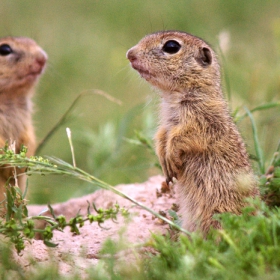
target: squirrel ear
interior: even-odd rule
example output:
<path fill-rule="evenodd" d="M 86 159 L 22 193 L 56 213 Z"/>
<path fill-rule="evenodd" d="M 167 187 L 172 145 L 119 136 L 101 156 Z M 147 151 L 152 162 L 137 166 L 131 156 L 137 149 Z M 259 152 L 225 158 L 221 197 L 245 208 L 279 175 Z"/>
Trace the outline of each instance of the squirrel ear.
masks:
<path fill-rule="evenodd" d="M 199 51 L 198 57 L 196 58 L 197 62 L 203 66 L 207 66 L 211 64 L 212 62 L 212 56 L 211 52 L 209 48 L 203 47 L 204 48 L 200 48 Z"/>

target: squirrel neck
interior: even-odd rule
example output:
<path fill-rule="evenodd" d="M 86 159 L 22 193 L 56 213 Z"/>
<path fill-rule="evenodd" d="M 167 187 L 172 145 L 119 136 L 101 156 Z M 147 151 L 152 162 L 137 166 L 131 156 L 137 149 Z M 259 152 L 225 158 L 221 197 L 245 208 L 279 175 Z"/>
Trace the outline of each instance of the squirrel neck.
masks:
<path fill-rule="evenodd" d="M 1 121 L 0 133 L 1 137 L 6 140 L 18 140 L 20 135 L 24 135 L 24 133 L 32 124 L 31 114 L 32 110 L 32 104 L 31 99 L 25 96 L 9 99 L 11 98 L 5 98 L 0 95 L 0 123 Z"/>
<path fill-rule="evenodd" d="M 31 114 L 32 110 L 32 102 L 29 96 L 12 96 L 9 98 L 0 94 L 0 114 L 5 114 L 9 116 L 12 113 L 9 111 L 17 111 L 29 113 Z"/>
<path fill-rule="evenodd" d="M 8 90 L 4 90 L 0 91 L 0 114 L 5 114 L 9 115 L 11 110 L 29 113 L 31 116 L 32 108 L 32 103 L 31 98 L 34 92 L 34 86 L 32 87 L 26 87 L 25 89 L 21 88 L 15 89 L 12 88 Z"/>
<path fill-rule="evenodd" d="M 18 139 L 18 135 L 25 131 L 30 126 L 32 122 L 31 118 L 32 108 L 32 102 L 30 97 L 25 95 L 21 96 L 10 96 L 8 99 L 6 95 L 0 94 L 0 119 L 1 125 L 0 130 L 0 134 L 3 138 L 7 140 L 11 139 L 13 140 Z"/>
<path fill-rule="evenodd" d="M 219 123 L 220 125 L 228 123 L 229 119 L 231 119 L 226 100 L 224 99 L 223 94 L 221 88 L 217 89 L 209 90 L 205 91 L 198 89 L 194 91 L 187 90 L 180 92 L 174 92 L 167 94 L 166 92 L 161 94 L 161 124 L 168 129 L 173 127 L 177 125 L 184 125 L 191 124 L 196 122 L 203 123 Z"/>

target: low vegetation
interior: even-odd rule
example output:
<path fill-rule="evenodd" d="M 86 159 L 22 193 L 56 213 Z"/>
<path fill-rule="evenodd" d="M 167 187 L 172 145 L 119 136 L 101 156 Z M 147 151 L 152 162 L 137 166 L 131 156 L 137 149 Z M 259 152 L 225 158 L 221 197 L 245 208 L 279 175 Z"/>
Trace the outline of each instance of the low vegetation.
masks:
<path fill-rule="evenodd" d="M 249 201 L 249 206 L 244 209 L 242 215 L 238 216 L 227 213 L 216 216 L 222 225 L 223 230 L 212 230 L 207 239 L 204 239 L 200 233 L 189 233 L 180 228 L 177 220 L 170 221 L 156 212 L 97 178 L 76 167 L 74 152 L 70 131 L 68 130 L 69 141 L 72 153 L 73 165 L 56 158 L 48 158 L 36 157 L 26 158 L 26 148 L 22 147 L 21 153 L 16 154 L 6 145 L 2 150 L 0 161 L 1 165 L 8 164 L 15 166 L 27 167 L 27 175 L 39 174 L 44 175 L 52 174 L 61 175 L 66 175 L 105 189 L 110 190 L 143 208 L 170 225 L 170 234 L 179 236 L 176 241 L 168 235 L 164 236 L 152 234 L 150 240 L 136 249 L 134 253 L 135 257 L 128 268 L 122 260 L 115 257 L 119 252 L 128 249 L 128 245 L 119 244 L 108 240 L 103 244 L 103 248 L 100 253 L 101 258 L 97 266 L 88 270 L 87 275 L 88 279 L 252 279 L 276 279 L 280 277 L 280 211 L 279 207 L 280 199 L 280 142 L 267 168 L 265 166 L 265 160 L 258 140 L 255 122 L 251 111 L 247 110 L 243 118 L 249 117 L 252 125 L 256 156 L 251 156 L 257 162 L 262 200 Z M 42 279 L 43 275 L 47 277 L 55 275 L 56 279 L 62 279 L 57 267 L 50 267 L 45 271 L 40 270 L 34 265 L 34 270 L 26 274 L 23 269 L 9 258 L 12 248 L 6 244 L 7 240 L 14 244 L 16 250 L 19 254 L 24 248 L 24 240 L 32 240 L 36 233 L 40 233 L 46 246 L 53 247 L 57 246 L 51 241 L 54 230 L 62 230 L 66 227 L 70 227 L 72 232 L 78 234 L 85 222 L 102 224 L 106 219 L 116 219 L 118 215 L 129 216 L 128 211 L 117 205 L 110 209 L 96 209 L 95 205 L 88 205 L 88 213 L 85 218 L 78 214 L 67 222 L 64 216 L 55 216 L 49 204 L 49 210 L 52 217 L 42 215 L 29 217 L 23 193 L 15 186 L 7 186 L 6 214 L 0 224 L 0 234 L 6 238 L 1 240 L 1 263 L 2 279 L 6 279 L 11 271 L 23 279 Z M 135 140 L 128 139 L 127 141 L 133 144 L 139 145 L 151 150 L 150 140 L 137 131 Z M 46 224 L 45 229 L 36 229 L 34 221 L 43 219 Z M 261 109 L 270 109 L 269 105 L 263 105 Z M 273 106 L 280 106 L 276 102 Z M 172 218 L 177 218 L 173 213 Z M 240 116 L 235 119 L 240 120 Z M 95 212 L 91 212 L 92 207 Z M 75 275 L 74 279 L 79 276 Z"/>

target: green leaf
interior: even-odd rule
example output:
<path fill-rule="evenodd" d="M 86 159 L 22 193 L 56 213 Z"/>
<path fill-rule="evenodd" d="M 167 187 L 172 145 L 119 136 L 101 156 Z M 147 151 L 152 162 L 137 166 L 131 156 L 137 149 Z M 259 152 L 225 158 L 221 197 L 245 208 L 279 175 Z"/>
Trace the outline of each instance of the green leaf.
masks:
<path fill-rule="evenodd" d="M 44 240 L 44 244 L 49 247 L 52 247 L 53 248 L 58 246 L 59 245 L 46 240 Z"/>

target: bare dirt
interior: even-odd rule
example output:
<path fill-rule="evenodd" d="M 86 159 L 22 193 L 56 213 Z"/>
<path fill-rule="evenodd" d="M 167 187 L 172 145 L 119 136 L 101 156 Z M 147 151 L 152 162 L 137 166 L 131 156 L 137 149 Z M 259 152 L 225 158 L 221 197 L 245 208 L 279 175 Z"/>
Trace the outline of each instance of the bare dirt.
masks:
<path fill-rule="evenodd" d="M 97 208 L 108 208 L 113 206 L 116 202 L 122 207 L 127 208 L 132 215 L 132 220 L 126 225 L 122 217 L 118 216 L 118 224 L 110 220 L 101 225 L 105 228 L 99 227 L 97 223 L 92 223 L 86 222 L 84 226 L 80 229 L 80 235 L 75 235 L 67 228 L 62 232 L 56 231 L 54 235 L 53 242 L 59 245 L 54 248 L 49 248 L 45 246 L 41 240 L 33 240 L 32 243 L 27 243 L 22 256 L 15 255 L 15 259 L 27 269 L 31 268 L 32 259 L 36 261 L 39 265 L 45 266 L 50 264 L 54 264 L 58 265 L 60 271 L 64 274 L 71 274 L 75 272 L 82 272 L 87 268 L 98 263 L 100 254 L 99 253 L 104 241 L 109 238 L 117 241 L 120 237 L 120 233 L 125 228 L 122 238 L 131 244 L 142 243 L 148 240 L 152 232 L 162 233 L 166 231 L 167 226 L 144 209 L 136 206 L 131 202 L 109 191 L 103 190 L 99 190 L 91 194 L 80 198 L 76 198 L 60 204 L 52 205 L 56 215 L 63 214 L 68 219 L 74 217 L 80 211 L 81 216 L 87 214 L 88 201 L 95 204 Z M 172 204 L 175 203 L 175 197 L 169 193 L 161 195 L 159 198 L 156 191 L 161 189 L 164 179 L 161 175 L 150 178 L 147 182 L 136 184 L 120 185 L 116 187 L 126 194 L 156 211 L 165 211 L 172 208 Z M 37 215 L 47 206 L 41 205 L 30 205 L 29 210 L 29 216 Z"/>

